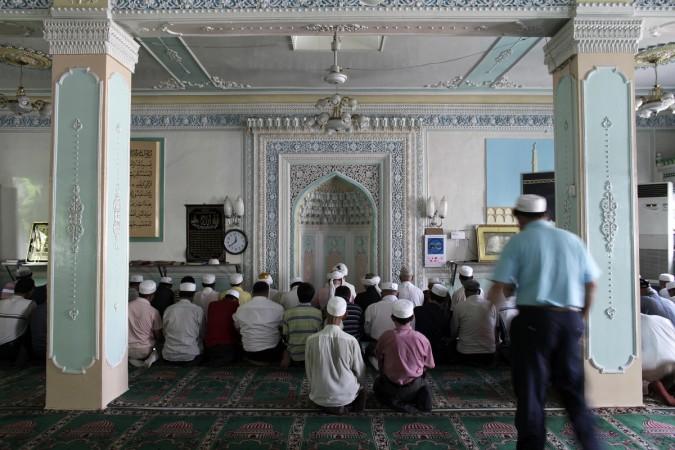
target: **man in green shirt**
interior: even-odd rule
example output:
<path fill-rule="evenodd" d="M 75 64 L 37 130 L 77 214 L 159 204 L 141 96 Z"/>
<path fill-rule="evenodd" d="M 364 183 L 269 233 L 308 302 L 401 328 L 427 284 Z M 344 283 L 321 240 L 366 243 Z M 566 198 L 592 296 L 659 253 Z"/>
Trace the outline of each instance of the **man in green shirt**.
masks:
<path fill-rule="evenodd" d="M 316 292 L 310 283 L 302 283 L 298 286 L 297 293 L 300 304 L 297 306 L 289 309 L 284 312 L 282 324 L 282 338 L 285 344 L 286 349 L 282 363 L 282 367 L 287 367 L 290 363 L 299 364 L 304 364 L 305 356 L 305 344 L 308 337 L 322 329 L 322 312 L 310 304 Z"/>

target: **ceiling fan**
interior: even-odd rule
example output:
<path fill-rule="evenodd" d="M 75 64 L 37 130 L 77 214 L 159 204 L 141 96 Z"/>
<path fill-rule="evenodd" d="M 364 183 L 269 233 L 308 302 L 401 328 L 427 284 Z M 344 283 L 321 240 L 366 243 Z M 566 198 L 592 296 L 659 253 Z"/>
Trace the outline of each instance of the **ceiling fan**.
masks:
<path fill-rule="evenodd" d="M 39 99 L 31 99 L 26 93 L 23 83 L 23 71 L 24 67 L 46 70 L 51 68 L 51 57 L 45 53 L 33 49 L 4 45 L 0 47 L 0 62 L 19 67 L 20 72 L 18 86 L 14 97 L 2 94 L 0 94 L 0 110 L 7 108 L 15 114 L 20 115 L 35 113 L 47 116 L 51 115 L 51 103 L 47 101 Z"/>
<path fill-rule="evenodd" d="M 647 95 L 637 98 L 635 102 L 635 109 L 639 117 L 644 118 L 649 118 L 663 112 L 670 113 L 675 113 L 675 94 L 671 92 L 666 92 L 659 83 L 658 76 L 658 66 L 671 62 L 675 57 L 675 43 L 670 43 L 651 47 L 641 50 L 636 54 L 635 58 L 637 66 L 642 68 L 653 67 L 655 75 L 655 80 L 654 85 Z"/>

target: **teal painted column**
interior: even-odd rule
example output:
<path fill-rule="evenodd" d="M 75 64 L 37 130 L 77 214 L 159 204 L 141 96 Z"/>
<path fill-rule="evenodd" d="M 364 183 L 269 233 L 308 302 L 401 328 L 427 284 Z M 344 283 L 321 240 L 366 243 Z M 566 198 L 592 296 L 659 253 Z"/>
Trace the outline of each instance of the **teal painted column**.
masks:
<path fill-rule="evenodd" d="M 553 74 L 556 180 L 556 209 L 557 225 L 581 236 L 603 273 L 597 281 L 596 296 L 586 328 L 584 351 L 586 361 L 587 395 L 592 404 L 599 406 L 633 406 L 642 404 L 642 382 L 639 355 L 639 301 L 638 290 L 636 202 L 634 89 L 633 83 L 634 71 L 633 55 L 641 34 L 641 21 L 630 18 L 588 18 L 579 16 L 566 24 L 545 48 L 547 62 Z"/>
<path fill-rule="evenodd" d="M 50 219 L 51 242 L 48 277 L 49 304 L 46 408 L 51 409 L 100 409 L 127 390 L 128 280 L 129 143 L 131 91 L 131 77 L 138 47 L 130 36 L 109 19 L 58 19 L 45 20 L 45 37 L 49 42 L 52 56 L 53 106 L 52 189 Z"/>

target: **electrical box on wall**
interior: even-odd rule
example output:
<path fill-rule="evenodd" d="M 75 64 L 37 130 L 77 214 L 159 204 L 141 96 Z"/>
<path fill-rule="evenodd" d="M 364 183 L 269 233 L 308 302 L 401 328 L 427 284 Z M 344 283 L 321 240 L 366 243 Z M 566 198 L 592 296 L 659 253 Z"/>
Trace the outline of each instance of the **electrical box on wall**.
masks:
<path fill-rule="evenodd" d="M 445 267 L 447 259 L 446 254 L 446 237 L 442 228 L 426 228 L 424 238 L 424 267 Z"/>

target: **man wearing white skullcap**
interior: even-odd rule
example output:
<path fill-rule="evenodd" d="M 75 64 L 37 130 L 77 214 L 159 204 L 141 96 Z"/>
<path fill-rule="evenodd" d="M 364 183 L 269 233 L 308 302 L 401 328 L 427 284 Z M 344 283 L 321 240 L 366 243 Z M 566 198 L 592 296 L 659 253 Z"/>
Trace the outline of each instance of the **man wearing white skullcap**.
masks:
<path fill-rule="evenodd" d="M 366 394 L 359 381 L 365 374 L 365 366 L 358 341 L 352 336 L 344 332 L 341 328 L 341 324 L 346 314 L 347 308 L 346 300 L 339 297 L 333 297 L 327 302 L 326 309 L 327 317 L 325 326 L 323 330 L 310 336 L 306 341 L 305 352 L 305 363 L 306 373 L 310 386 L 310 399 L 329 413 L 342 415 L 351 411 L 361 411 L 365 408 Z"/>
<path fill-rule="evenodd" d="M 343 263 L 337 263 L 332 269 L 332 271 L 337 271 L 341 272 L 343 276 L 342 279 L 342 286 L 348 286 L 352 294 L 351 299 L 353 301 L 357 294 L 354 285 L 348 282 L 346 278 L 349 273 L 348 267 Z"/>
<path fill-rule="evenodd" d="M 436 283 L 431 287 L 428 298 L 423 305 L 415 308 L 415 330 L 423 334 L 430 342 L 436 361 L 440 363 L 447 361 L 450 353 L 450 312 L 447 306 L 450 301 L 448 294 L 448 289 L 440 283 Z"/>
<path fill-rule="evenodd" d="M 380 277 L 372 273 L 367 273 L 361 281 L 362 285 L 364 286 L 365 290 L 357 295 L 354 301 L 364 312 L 371 305 L 381 300 L 381 291 L 379 285 L 381 280 Z"/>
<path fill-rule="evenodd" d="M 398 284 L 390 282 L 383 282 L 381 285 L 383 297 L 380 301 L 371 305 L 366 309 L 364 319 L 364 333 L 374 340 L 377 341 L 385 331 L 394 329 L 394 324 L 391 319 L 392 312 L 394 304 L 398 299 Z"/>
<path fill-rule="evenodd" d="M 210 303 L 218 300 L 220 295 L 218 291 L 215 290 L 216 278 L 215 274 L 208 273 L 203 275 L 201 280 L 203 288 L 195 294 L 193 301 L 194 304 L 201 307 L 204 313 L 205 321 L 205 327 L 208 322 L 207 316 Z"/>
<path fill-rule="evenodd" d="M 412 283 L 414 275 L 407 266 L 403 266 L 400 271 L 399 276 L 401 282 L 398 289 L 399 298 L 410 300 L 415 306 L 421 306 L 424 301 L 424 295 L 423 291 Z"/>
<path fill-rule="evenodd" d="M 163 317 L 165 310 L 175 302 L 176 298 L 176 294 L 173 290 L 173 281 L 171 277 L 165 276 L 160 279 L 158 287 L 151 305 L 157 309 L 162 317 Z"/>
<path fill-rule="evenodd" d="M 278 290 L 272 287 L 274 283 L 271 274 L 266 272 L 261 272 L 258 277 L 257 281 L 262 281 L 268 284 L 269 290 L 268 298 L 278 303 L 279 303 L 280 299 L 280 294 Z"/>
<path fill-rule="evenodd" d="M 675 277 L 669 273 L 663 273 L 659 275 L 659 295 L 665 298 L 669 298 L 672 296 L 668 292 L 666 285 L 667 283 L 675 281 Z"/>
<path fill-rule="evenodd" d="M 246 303 L 252 299 L 251 294 L 246 291 L 242 288 L 242 284 L 244 280 L 242 274 L 238 273 L 232 273 L 229 277 L 230 288 L 239 291 L 239 298 L 238 302 L 240 306 Z M 221 294 L 221 298 L 223 298 L 227 291 L 225 291 Z"/>
<path fill-rule="evenodd" d="M 456 348 L 461 361 L 470 364 L 489 366 L 494 362 L 496 347 L 495 334 L 497 319 L 496 307 L 482 296 L 479 282 L 473 279 L 464 281 L 466 300 L 456 305 L 452 315 L 451 324 L 452 337 L 456 342 Z"/>
<path fill-rule="evenodd" d="M 517 400 L 515 423 L 518 434 L 517 447 L 525 449 L 545 448 L 546 438 L 544 400 L 551 380 L 566 408 L 580 446 L 585 449 L 602 448 L 594 429 L 594 419 L 587 406 L 584 395 L 584 362 L 580 343 L 585 328 L 584 317 L 588 317 L 593 300 L 595 281 L 601 273 L 590 254 L 586 244 L 576 235 L 557 228 L 547 220 L 547 203 L 545 198 L 537 195 L 526 194 L 519 197 L 514 208 L 514 214 L 522 231 L 510 239 L 503 249 L 492 278 L 494 282 L 488 294 L 488 300 L 497 305 L 504 296 L 505 285 L 518 286 L 516 301 L 519 313 L 511 324 L 511 337 L 512 381 Z"/>
<path fill-rule="evenodd" d="M 204 314 L 202 308 L 192 303 L 196 289 L 196 283 L 189 281 L 183 281 L 179 287 L 179 301 L 165 309 L 163 320 L 165 339 L 162 355 L 165 360 L 177 364 L 186 365 L 199 364 L 203 348 L 204 322 Z"/>
<path fill-rule="evenodd" d="M 294 307 L 299 305 L 299 301 L 297 291 L 298 287 L 303 281 L 301 277 L 293 277 L 290 282 L 290 288 L 288 292 L 284 292 L 281 296 L 280 304 L 287 310 Z"/>
<path fill-rule="evenodd" d="M 316 298 L 314 302 L 314 305 L 322 310 L 325 310 L 328 300 L 335 296 L 335 290 L 340 286 L 344 285 L 344 273 L 333 266 L 333 270 L 327 274 L 327 284 L 316 293 Z"/>
<path fill-rule="evenodd" d="M 375 352 L 380 370 L 380 374 L 375 380 L 373 388 L 376 396 L 379 401 L 401 412 L 414 413 L 419 411 L 430 412 L 432 407 L 431 391 L 426 382 L 425 377 L 426 370 L 434 368 L 435 364 L 430 342 L 424 335 L 412 329 L 411 323 L 414 318 L 414 304 L 408 300 L 402 299 L 395 302 L 392 312 L 391 319 L 395 325 L 395 329 L 384 332 L 377 343 Z"/>
<path fill-rule="evenodd" d="M 129 303 L 128 310 L 128 358 L 131 365 L 138 367 L 144 366 L 149 367 L 158 359 L 159 355 L 156 349 L 156 342 L 162 338 L 162 320 L 160 314 L 151 304 L 153 300 L 156 290 L 156 283 L 151 280 L 143 280 L 139 286 L 139 297 Z"/>
<path fill-rule="evenodd" d="M 461 286 L 453 292 L 450 306 L 453 311 L 455 307 L 458 303 L 464 302 L 466 299 L 464 284 L 467 280 L 473 280 L 473 268 L 467 265 L 464 265 L 459 268 L 459 279 Z"/>
<path fill-rule="evenodd" d="M 204 342 L 205 346 L 205 352 L 210 366 L 222 366 L 236 360 L 239 356 L 240 340 L 239 334 L 234 325 L 234 321 L 233 316 L 236 312 L 239 306 L 239 291 L 233 289 L 226 291 L 223 298 L 211 303 L 208 308 L 206 330 Z"/>
<path fill-rule="evenodd" d="M 131 274 L 129 278 L 129 294 L 128 301 L 130 302 L 135 299 L 139 296 L 139 285 L 143 280 L 143 276 L 139 274 Z"/>

